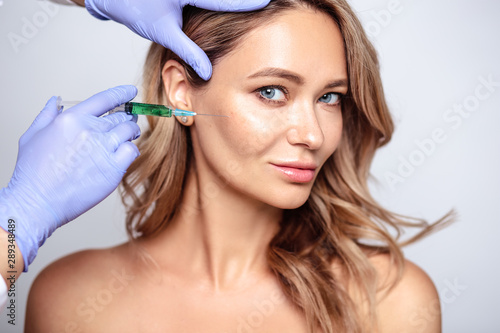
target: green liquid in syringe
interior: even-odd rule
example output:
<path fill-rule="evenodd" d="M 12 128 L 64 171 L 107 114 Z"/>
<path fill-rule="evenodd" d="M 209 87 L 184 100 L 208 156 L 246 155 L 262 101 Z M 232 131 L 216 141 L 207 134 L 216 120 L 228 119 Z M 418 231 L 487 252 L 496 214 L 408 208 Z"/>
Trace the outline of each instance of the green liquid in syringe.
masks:
<path fill-rule="evenodd" d="M 138 115 L 149 115 L 153 116 L 172 117 L 172 110 L 165 106 L 161 105 L 144 104 L 144 103 L 129 102 L 125 104 L 125 112 Z"/>

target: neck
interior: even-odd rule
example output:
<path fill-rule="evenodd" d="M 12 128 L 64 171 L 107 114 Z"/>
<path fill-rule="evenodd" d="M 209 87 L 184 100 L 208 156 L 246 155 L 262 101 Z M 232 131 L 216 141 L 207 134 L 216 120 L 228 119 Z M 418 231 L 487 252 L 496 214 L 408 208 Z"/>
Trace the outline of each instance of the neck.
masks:
<path fill-rule="evenodd" d="M 170 248 L 163 253 L 170 253 L 176 257 L 170 261 L 170 266 L 182 265 L 181 270 L 199 281 L 205 281 L 213 291 L 242 287 L 256 281 L 259 277 L 269 273 L 267 262 L 267 250 L 270 242 L 279 229 L 279 223 L 282 217 L 282 210 L 269 206 L 233 190 L 221 179 L 206 181 L 202 181 L 197 173 L 191 171 L 186 182 L 180 211 L 163 234 L 161 243 Z"/>

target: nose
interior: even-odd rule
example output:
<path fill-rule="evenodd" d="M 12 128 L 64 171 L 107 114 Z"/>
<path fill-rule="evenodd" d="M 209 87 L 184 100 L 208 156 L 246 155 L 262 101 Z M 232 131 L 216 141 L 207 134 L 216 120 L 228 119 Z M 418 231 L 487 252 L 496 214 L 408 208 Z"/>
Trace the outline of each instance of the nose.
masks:
<path fill-rule="evenodd" d="M 318 120 L 314 106 L 309 103 L 302 103 L 294 107 L 290 115 L 290 125 L 287 131 L 287 139 L 290 144 L 303 146 L 311 150 L 316 150 L 320 148 L 324 141 L 324 135 Z"/>

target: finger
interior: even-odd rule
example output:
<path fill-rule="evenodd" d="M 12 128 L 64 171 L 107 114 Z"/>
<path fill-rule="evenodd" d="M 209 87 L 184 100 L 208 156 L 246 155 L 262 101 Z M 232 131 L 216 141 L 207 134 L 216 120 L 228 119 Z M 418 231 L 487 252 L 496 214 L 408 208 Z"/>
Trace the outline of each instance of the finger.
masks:
<path fill-rule="evenodd" d="M 58 97 L 53 96 L 55 97 L 51 97 L 42 110 L 37 116 L 26 132 L 23 135 L 20 140 L 21 143 L 25 142 L 30 140 L 32 136 L 40 130 L 44 128 L 49 124 L 60 114 L 60 110 L 58 107 Z"/>
<path fill-rule="evenodd" d="M 124 112 L 117 112 L 98 118 L 101 122 L 101 124 L 100 129 L 105 132 L 107 132 L 118 125 L 119 124 L 128 121 L 132 121 L 137 122 L 137 117 L 134 115 L 128 114 Z"/>
<path fill-rule="evenodd" d="M 162 18 L 162 20 L 166 22 L 160 22 L 157 26 L 170 26 L 171 31 L 163 36 L 162 40 L 158 40 L 159 43 L 171 50 L 191 66 L 202 79 L 207 80 L 211 77 L 212 71 L 212 66 L 209 59 L 203 50 L 184 34 L 180 27 L 169 25 L 170 18 Z"/>
<path fill-rule="evenodd" d="M 115 153 L 112 154 L 112 158 L 119 169 L 126 171 L 130 165 L 140 154 L 140 153 L 137 147 L 134 143 L 128 141 L 121 144 L 118 148 Z"/>
<path fill-rule="evenodd" d="M 243 11 L 250 11 L 260 9 L 268 5 L 271 0 L 216 0 L 218 1 L 210 0 L 191 0 L 187 3 L 198 8 L 203 8 L 208 10 L 219 11 L 236 11 L 234 12 Z"/>
<path fill-rule="evenodd" d="M 121 144 L 127 141 L 132 141 L 140 136 L 140 130 L 139 126 L 135 123 L 131 121 L 127 121 L 118 125 L 108 132 L 106 136 L 107 138 L 107 142 L 103 144 L 105 144 L 109 151 L 115 152 Z"/>
<path fill-rule="evenodd" d="M 88 114 L 96 116 L 100 116 L 116 107 L 133 99 L 137 94 L 137 87 L 130 85 L 124 85 L 122 86 L 118 86 L 99 93 L 80 103 L 68 110 L 67 112 L 75 112 Z"/>

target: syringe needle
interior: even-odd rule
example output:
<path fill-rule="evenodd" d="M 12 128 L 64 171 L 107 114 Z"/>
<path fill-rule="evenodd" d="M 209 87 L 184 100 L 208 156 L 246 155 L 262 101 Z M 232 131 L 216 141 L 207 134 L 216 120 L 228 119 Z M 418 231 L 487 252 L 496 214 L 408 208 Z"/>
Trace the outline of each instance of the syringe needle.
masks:
<path fill-rule="evenodd" d="M 228 117 L 230 116 L 222 115 L 206 114 L 204 114 L 196 113 L 196 116 L 200 115 L 203 116 L 208 116 L 223 117 Z"/>

